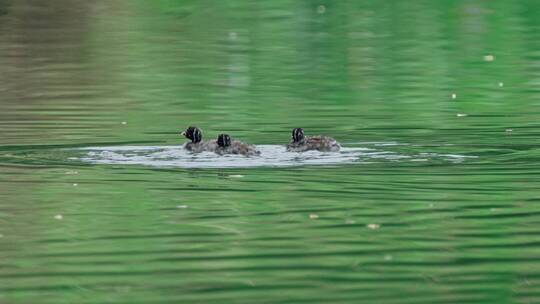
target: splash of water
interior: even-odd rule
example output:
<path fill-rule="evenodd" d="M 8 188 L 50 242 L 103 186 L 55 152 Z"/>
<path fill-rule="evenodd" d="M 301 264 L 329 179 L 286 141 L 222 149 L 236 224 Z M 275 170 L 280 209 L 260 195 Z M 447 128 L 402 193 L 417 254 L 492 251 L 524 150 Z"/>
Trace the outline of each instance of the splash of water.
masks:
<path fill-rule="evenodd" d="M 239 155 L 227 155 L 221 156 L 211 152 L 193 153 L 187 151 L 180 146 L 123 146 L 101 147 L 91 147 L 79 149 L 85 153 L 80 157 L 70 159 L 89 163 L 100 164 L 141 165 L 159 167 L 204 168 L 235 168 L 258 167 L 284 167 L 310 165 L 334 165 L 358 162 L 393 161 L 407 160 L 412 161 L 426 161 L 430 158 L 443 158 L 448 161 L 457 162 L 463 161 L 467 156 L 457 155 L 442 155 L 422 153 L 414 156 L 400 154 L 388 151 L 384 151 L 368 148 L 342 148 L 340 152 L 328 152 L 310 151 L 302 153 L 287 152 L 284 146 L 272 145 L 260 145 L 256 147 L 261 151 L 261 156 L 247 157 Z"/>

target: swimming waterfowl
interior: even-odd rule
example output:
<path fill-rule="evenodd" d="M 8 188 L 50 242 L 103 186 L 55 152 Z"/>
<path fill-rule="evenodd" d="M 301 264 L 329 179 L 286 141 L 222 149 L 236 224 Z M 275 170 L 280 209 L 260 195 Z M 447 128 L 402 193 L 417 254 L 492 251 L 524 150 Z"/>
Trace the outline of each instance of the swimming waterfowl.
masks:
<path fill-rule="evenodd" d="M 206 151 L 215 152 L 218 147 L 216 140 L 213 140 L 205 142 L 202 139 L 203 134 L 201 129 L 195 126 L 190 126 L 183 132 L 180 134 L 191 140 L 191 142 L 186 143 L 184 146 L 185 149 L 196 153 Z"/>
<path fill-rule="evenodd" d="M 315 150 L 325 152 L 336 152 L 340 150 L 340 144 L 334 139 L 330 137 L 326 136 L 305 136 L 303 128 L 295 128 L 292 132 L 292 138 L 291 142 L 287 146 L 287 151 L 292 152 L 302 152 L 311 150 Z"/>
<path fill-rule="evenodd" d="M 215 152 L 221 155 L 226 154 L 238 154 L 248 156 L 253 156 L 260 155 L 260 151 L 258 151 L 254 145 L 249 144 L 236 140 L 231 140 L 231 137 L 227 134 L 220 134 L 217 139 L 218 147 Z"/>

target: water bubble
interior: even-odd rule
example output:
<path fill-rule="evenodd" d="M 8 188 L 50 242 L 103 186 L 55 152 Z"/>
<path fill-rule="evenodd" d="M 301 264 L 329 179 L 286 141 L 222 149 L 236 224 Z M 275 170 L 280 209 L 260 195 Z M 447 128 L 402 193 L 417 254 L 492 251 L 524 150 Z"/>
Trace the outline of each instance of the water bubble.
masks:
<path fill-rule="evenodd" d="M 232 178 L 242 178 L 245 176 L 243 175 L 230 175 L 227 177 Z"/>
<path fill-rule="evenodd" d="M 463 113 L 459 113 L 455 116 L 460 117 L 464 117 L 469 116 L 467 114 Z"/>
<path fill-rule="evenodd" d="M 188 208 L 188 205 L 177 205 L 176 208 L 180 209 L 184 209 Z"/>
<path fill-rule="evenodd" d="M 79 185 L 76 183 L 71 184 L 75 187 L 77 187 Z"/>
<path fill-rule="evenodd" d="M 58 220 L 62 220 L 63 219 L 63 215 L 59 214 L 58 214 L 54 216 L 54 219 Z"/>
<path fill-rule="evenodd" d="M 128 123 L 126 121 L 122 121 L 121 123 L 122 125 L 126 125 Z"/>
<path fill-rule="evenodd" d="M 503 87 L 504 85 L 504 83 L 503 82 L 499 82 L 498 86 L 499 84 L 499 87 Z"/>
<path fill-rule="evenodd" d="M 452 93 L 451 96 L 452 99 L 456 99 L 457 97 L 456 93 Z"/>
<path fill-rule="evenodd" d="M 317 219 L 320 217 L 316 214 L 310 214 L 309 217 L 311 219 Z"/>
<path fill-rule="evenodd" d="M 326 10 L 326 7 L 323 5 L 319 5 L 317 9 L 317 12 L 320 14 L 324 14 Z"/>

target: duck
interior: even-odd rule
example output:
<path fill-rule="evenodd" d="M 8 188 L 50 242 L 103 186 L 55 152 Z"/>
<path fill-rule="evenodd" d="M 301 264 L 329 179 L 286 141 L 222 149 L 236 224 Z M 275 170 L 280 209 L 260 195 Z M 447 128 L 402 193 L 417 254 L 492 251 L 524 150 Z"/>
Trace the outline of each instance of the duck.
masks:
<path fill-rule="evenodd" d="M 234 154 L 248 156 L 256 156 L 260 155 L 260 151 L 258 151 L 254 145 L 249 144 L 242 142 L 238 140 L 232 140 L 228 134 L 220 134 L 216 140 L 218 147 L 215 152 L 221 155 L 228 154 Z"/>
<path fill-rule="evenodd" d="M 286 148 L 288 152 L 303 152 L 313 150 L 324 152 L 338 152 L 341 147 L 340 145 L 334 138 L 326 136 L 305 136 L 303 128 L 296 128 L 292 130 L 292 139 Z"/>
<path fill-rule="evenodd" d="M 183 146 L 187 150 L 196 153 L 204 152 L 205 151 L 212 152 L 216 152 L 218 145 L 216 140 L 212 140 L 205 142 L 202 140 L 203 134 L 201 129 L 195 126 L 190 126 L 180 134 L 191 140 L 192 141 L 187 143 Z"/>

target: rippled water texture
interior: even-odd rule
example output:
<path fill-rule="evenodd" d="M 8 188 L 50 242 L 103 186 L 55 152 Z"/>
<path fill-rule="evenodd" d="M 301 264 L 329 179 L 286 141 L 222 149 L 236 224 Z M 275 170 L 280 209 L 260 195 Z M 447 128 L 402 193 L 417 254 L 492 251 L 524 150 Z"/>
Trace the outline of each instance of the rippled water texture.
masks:
<path fill-rule="evenodd" d="M 281 167 L 311 165 L 328 165 L 347 164 L 361 161 L 370 163 L 378 161 L 396 161 L 400 162 L 413 161 L 424 161 L 443 160 L 455 162 L 461 162 L 467 158 L 474 158 L 474 156 L 450 155 L 442 155 L 431 153 L 422 153 L 415 155 L 404 155 L 388 151 L 365 148 L 343 148 L 338 152 L 328 152 L 310 151 L 303 153 L 287 152 L 285 146 L 273 145 L 258 145 L 257 149 L 262 155 L 248 157 L 241 155 L 225 155 L 221 156 L 211 152 L 197 153 L 191 153 L 182 147 L 174 146 L 131 146 L 109 147 L 93 147 L 82 149 L 89 152 L 70 157 L 69 160 L 100 164 L 142 165 L 160 167 L 201 168 L 238 168 L 261 167 Z"/>
<path fill-rule="evenodd" d="M 531 0 L 381 1 L 208 1 L 0 0 L 0 303 L 427 303 L 540 303 L 540 2 Z M 203 128 L 205 140 L 224 132 L 261 148 L 261 157 L 219 156 L 212 153 L 190 154 L 183 150 L 179 133 L 191 124 Z M 308 135 L 325 134 L 336 138 L 344 147 L 340 153 L 288 153 L 283 149 L 295 127 L 303 127 Z"/>

